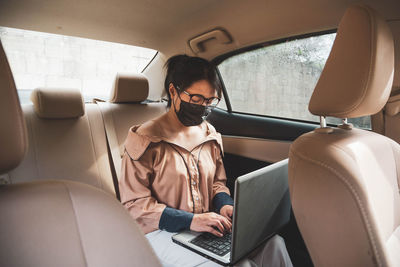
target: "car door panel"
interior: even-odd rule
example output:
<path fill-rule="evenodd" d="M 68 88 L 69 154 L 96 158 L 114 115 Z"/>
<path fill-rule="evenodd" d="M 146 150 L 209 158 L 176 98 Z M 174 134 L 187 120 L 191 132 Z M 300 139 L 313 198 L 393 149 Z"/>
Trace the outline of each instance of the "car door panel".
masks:
<path fill-rule="evenodd" d="M 284 159 L 288 157 L 289 148 L 291 143 L 290 141 L 284 141 L 265 139 L 259 138 L 236 136 L 224 135 L 222 136 L 224 148 L 224 152 L 244 157 L 251 159 L 270 163 L 274 163 Z"/>

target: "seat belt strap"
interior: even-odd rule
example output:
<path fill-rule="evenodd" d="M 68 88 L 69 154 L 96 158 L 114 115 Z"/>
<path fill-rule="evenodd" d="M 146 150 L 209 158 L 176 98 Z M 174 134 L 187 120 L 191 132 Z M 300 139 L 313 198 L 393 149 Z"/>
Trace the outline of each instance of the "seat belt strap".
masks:
<path fill-rule="evenodd" d="M 120 147 L 118 143 L 115 128 L 114 122 L 112 116 L 112 112 L 110 108 L 109 110 L 110 105 L 109 103 L 96 101 L 96 103 L 100 108 L 103 119 L 106 135 L 108 147 L 110 151 L 115 171 L 116 176 L 118 181 L 120 180 L 121 167 L 122 163 L 121 157 L 122 155 Z"/>

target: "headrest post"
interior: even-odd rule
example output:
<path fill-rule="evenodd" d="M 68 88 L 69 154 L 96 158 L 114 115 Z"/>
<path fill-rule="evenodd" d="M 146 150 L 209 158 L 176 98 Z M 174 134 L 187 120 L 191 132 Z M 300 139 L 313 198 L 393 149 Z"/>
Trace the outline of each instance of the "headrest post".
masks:
<path fill-rule="evenodd" d="M 326 121 L 326 117 L 324 116 L 320 116 L 320 126 L 321 128 L 325 128 L 327 126 Z"/>
<path fill-rule="evenodd" d="M 354 126 L 350 123 L 348 123 L 348 119 L 347 118 L 343 118 L 342 120 L 342 124 L 337 126 L 339 127 L 338 128 L 344 129 L 347 130 L 351 130 L 353 127 Z"/>

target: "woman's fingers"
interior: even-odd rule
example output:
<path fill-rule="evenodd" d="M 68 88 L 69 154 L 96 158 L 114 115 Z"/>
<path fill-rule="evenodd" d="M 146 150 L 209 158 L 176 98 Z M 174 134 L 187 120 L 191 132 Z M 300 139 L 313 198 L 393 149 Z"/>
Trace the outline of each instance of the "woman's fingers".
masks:
<path fill-rule="evenodd" d="M 194 215 L 191 225 L 191 230 L 196 231 L 206 231 L 211 233 L 217 236 L 223 236 L 224 231 L 225 232 L 231 232 L 232 224 L 230 220 L 223 216 L 212 212 L 209 213 L 199 214 Z"/>
<path fill-rule="evenodd" d="M 216 219 L 216 223 L 218 223 L 215 225 L 222 233 L 227 231 L 230 232 L 231 230 L 232 225 L 230 221 L 224 217 L 220 215 L 218 215 Z"/>
<path fill-rule="evenodd" d="M 223 235 L 222 233 L 216 230 L 212 227 L 208 226 L 206 229 L 207 232 L 209 232 L 214 235 L 220 237 L 224 236 Z"/>
<path fill-rule="evenodd" d="M 232 220 L 233 210 L 233 206 L 227 205 L 226 205 L 221 208 L 220 214 L 226 218 L 231 222 Z"/>
<path fill-rule="evenodd" d="M 231 219 L 232 216 L 228 214 L 225 216 L 224 216 L 231 224 L 232 222 L 232 217 Z"/>
<path fill-rule="evenodd" d="M 233 207 L 232 209 L 228 209 L 228 211 L 227 212 L 229 217 L 232 218 L 233 212 Z"/>
<path fill-rule="evenodd" d="M 220 218 L 217 218 L 212 221 L 211 222 L 211 226 L 213 226 L 217 228 L 218 231 L 219 229 L 219 232 L 224 233 L 225 229 L 224 230 L 224 226 L 219 219 Z"/>
<path fill-rule="evenodd" d="M 232 225 L 230 221 L 224 217 L 221 219 L 221 221 L 224 226 L 226 230 L 230 232 L 232 227 Z"/>

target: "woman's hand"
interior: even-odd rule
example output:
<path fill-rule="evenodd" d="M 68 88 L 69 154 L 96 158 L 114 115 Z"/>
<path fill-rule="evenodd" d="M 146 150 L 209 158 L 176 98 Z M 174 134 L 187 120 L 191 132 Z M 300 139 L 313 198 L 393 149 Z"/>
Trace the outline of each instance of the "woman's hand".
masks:
<path fill-rule="evenodd" d="M 231 222 L 232 220 L 233 210 L 233 206 L 229 205 L 224 205 L 220 210 L 220 215 L 224 216 L 226 218 Z"/>
<path fill-rule="evenodd" d="M 190 230 L 200 232 L 208 232 L 220 237 L 222 237 L 224 232 L 226 231 L 231 232 L 232 225 L 230 221 L 223 216 L 213 212 L 208 212 L 210 213 L 196 214 L 194 215 L 190 226 Z"/>

